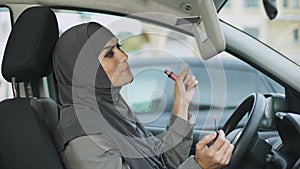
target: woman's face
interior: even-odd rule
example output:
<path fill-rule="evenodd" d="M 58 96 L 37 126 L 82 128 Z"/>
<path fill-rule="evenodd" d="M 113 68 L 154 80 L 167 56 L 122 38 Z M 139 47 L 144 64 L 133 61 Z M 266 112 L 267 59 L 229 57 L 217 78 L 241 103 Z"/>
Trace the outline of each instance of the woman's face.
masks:
<path fill-rule="evenodd" d="M 107 75 L 111 82 L 114 87 L 117 87 L 125 85 L 129 83 L 133 80 L 133 76 L 130 70 L 130 68 L 127 62 L 128 58 L 127 54 L 123 52 L 120 48 L 120 46 L 116 37 L 114 37 L 108 41 L 101 52 L 98 58 L 98 59 Z"/>

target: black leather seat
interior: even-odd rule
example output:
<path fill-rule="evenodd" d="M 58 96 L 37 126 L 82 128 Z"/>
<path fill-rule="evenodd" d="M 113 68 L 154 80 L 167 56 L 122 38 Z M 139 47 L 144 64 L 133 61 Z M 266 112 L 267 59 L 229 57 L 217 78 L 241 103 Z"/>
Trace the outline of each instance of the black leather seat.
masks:
<path fill-rule="evenodd" d="M 5 51 L 2 66 L 2 72 L 5 79 L 13 84 L 13 90 L 15 98 L 5 100 L 0 103 L 0 169 L 64 169 L 53 143 L 53 132 L 55 127 L 58 122 L 58 106 L 51 98 L 35 98 L 33 93 L 30 87 L 30 83 L 47 75 L 52 72 L 52 51 L 58 38 L 58 27 L 56 17 L 52 10 L 46 7 L 33 7 L 24 11 L 16 21 L 10 34 Z M 21 81 L 26 85 L 24 90 L 26 95 L 21 98 L 18 85 Z"/>

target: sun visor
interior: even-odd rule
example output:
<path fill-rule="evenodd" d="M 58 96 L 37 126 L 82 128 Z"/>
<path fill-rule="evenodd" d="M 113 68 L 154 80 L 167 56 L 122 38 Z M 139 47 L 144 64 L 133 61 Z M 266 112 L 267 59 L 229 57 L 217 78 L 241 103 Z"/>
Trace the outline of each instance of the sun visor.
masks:
<path fill-rule="evenodd" d="M 181 14 L 176 15 L 168 13 L 165 13 L 159 9 L 155 12 L 151 12 L 135 13 L 127 16 L 127 18 L 136 18 L 143 21 L 150 22 L 162 25 L 166 27 L 170 27 L 171 29 L 175 29 L 180 32 L 181 31 L 194 36 L 201 56 L 205 60 L 210 58 L 225 50 L 225 40 L 223 32 L 220 26 L 220 23 L 213 0 L 194 0 L 191 6 L 192 11 L 187 14 L 185 10 L 185 14 L 181 15 Z M 166 0 L 163 4 L 168 5 L 172 4 L 174 5 L 169 7 L 173 7 L 179 11 L 183 10 L 181 5 L 179 5 L 183 3 L 183 0 L 177 1 Z M 107 26 L 112 30 L 116 28 L 122 27 L 122 23 L 126 23 L 126 20 L 123 21 L 119 20 Z M 155 33 L 159 34 L 163 33 L 156 30 L 149 30 L 143 33 Z M 185 16 L 180 18 L 178 15 Z M 173 3 L 177 4 L 177 6 L 173 4 Z"/>
<path fill-rule="evenodd" d="M 217 15 L 216 9 L 212 0 L 198 0 L 199 4 L 199 16 L 180 18 L 178 18 L 175 24 L 177 26 L 185 24 L 191 24 L 194 36 L 200 53 L 202 58 L 206 60 L 225 50 L 225 40 L 223 32 L 220 26 L 219 19 Z"/>

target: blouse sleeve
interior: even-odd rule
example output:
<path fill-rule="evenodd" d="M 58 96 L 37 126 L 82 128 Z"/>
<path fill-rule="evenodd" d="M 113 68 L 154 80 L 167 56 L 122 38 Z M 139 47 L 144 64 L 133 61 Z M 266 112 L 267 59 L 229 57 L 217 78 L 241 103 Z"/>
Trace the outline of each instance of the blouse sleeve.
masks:
<path fill-rule="evenodd" d="M 170 121 L 165 132 L 160 135 L 156 137 L 160 140 L 156 140 L 156 142 L 159 148 L 163 153 L 163 157 L 168 169 L 176 169 L 188 158 L 192 143 L 193 139 L 192 138 L 192 131 L 194 124 L 192 120 L 193 116 L 189 114 L 189 121 L 184 120 L 180 118 L 173 114 L 172 114 L 170 118 Z"/>
<path fill-rule="evenodd" d="M 130 169 L 129 165 L 126 164 L 122 159 L 119 151 L 114 149 L 113 150 L 114 145 L 102 134 L 99 135 L 81 136 L 69 142 L 68 146 L 66 148 L 60 155 L 64 165 L 65 165 L 66 169 L 93 169 L 97 168 L 102 169 L 100 168 L 119 169 Z M 105 145 L 101 147 L 96 144 Z"/>
<path fill-rule="evenodd" d="M 195 156 L 191 156 L 183 162 L 178 168 L 179 169 L 202 169 L 195 160 L 194 157 Z"/>
<path fill-rule="evenodd" d="M 109 141 L 104 134 L 98 134 L 96 135 L 82 136 L 70 141 L 68 145 L 64 151 L 60 155 L 66 169 L 90 169 L 99 168 L 122 169 L 131 169 L 129 165 L 125 163 L 122 159 L 120 152 L 113 143 Z M 152 137 L 159 148 L 163 152 L 163 157 L 168 169 L 182 169 L 186 168 L 193 169 L 201 169 L 197 163 L 195 162 L 193 157 L 188 157 L 192 143 L 192 132 L 193 124 L 190 123 L 174 115 L 172 115 L 168 126 L 166 132 L 159 136 L 161 140 L 156 137 Z"/>

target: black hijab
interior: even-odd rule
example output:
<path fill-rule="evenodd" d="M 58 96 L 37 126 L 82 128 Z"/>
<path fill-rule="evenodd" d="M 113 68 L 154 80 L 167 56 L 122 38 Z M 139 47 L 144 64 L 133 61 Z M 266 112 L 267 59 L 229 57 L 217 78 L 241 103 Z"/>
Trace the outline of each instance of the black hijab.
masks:
<path fill-rule="evenodd" d="M 160 152 L 154 143 L 150 133 L 146 131 L 141 123 L 135 117 L 126 103 L 119 93 L 121 87 L 113 87 L 110 81 L 98 60 L 98 56 L 105 45 L 114 35 L 106 28 L 96 23 L 92 22 L 75 26 L 66 31 L 60 38 L 57 43 L 53 56 L 54 70 L 58 83 L 59 97 L 62 108 L 60 112 L 60 121 L 57 128 L 56 137 L 56 143 L 59 151 L 63 151 L 65 145 L 73 139 L 82 136 L 92 134 L 104 134 L 117 146 L 121 153 L 123 159 L 132 169 L 149 168 L 166 168 Z"/>

